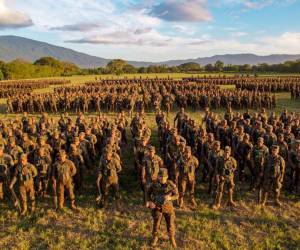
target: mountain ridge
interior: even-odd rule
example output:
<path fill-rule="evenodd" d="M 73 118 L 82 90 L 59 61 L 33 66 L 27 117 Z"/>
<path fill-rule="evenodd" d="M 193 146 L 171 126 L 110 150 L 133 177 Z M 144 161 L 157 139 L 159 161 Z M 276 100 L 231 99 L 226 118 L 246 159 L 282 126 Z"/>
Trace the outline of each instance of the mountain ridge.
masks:
<path fill-rule="evenodd" d="M 112 59 L 110 59 L 94 56 L 79 52 L 69 48 L 62 47 L 44 42 L 17 36 L 10 35 L 6 36 L 0 36 L 0 60 L 7 62 L 16 59 L 23 59 L 32 62 L 44 56 L 51 56 L 60 60 L 72 62 L 82 68 L 92 68 L 104 66 Z M 188 59 L 174 60 L 170 60 L 159 62 L 127 61 L 135 67 L 146 67 L 152 65 L 160 65 L 164 64 L 170 66 L 177 66 L 184 63 L 191 62 L 195 62 L 204 65 L 211 63 L 212 64 L 219 60 L 224 62 L 226 64 L 232 64 L 241 65 L 246 64 L 255 65 L 261 63 L 275 64 L 282 63 L 289 60 L 295 60 L 300 59 L 300 54 L 293 55 L 291 54 L 274 54 L 263 56 L 256 55 L 251 53 L 244 53 L 240 54 L 232 54 L 216 55 L 208 57 L 200 57 Z"/>

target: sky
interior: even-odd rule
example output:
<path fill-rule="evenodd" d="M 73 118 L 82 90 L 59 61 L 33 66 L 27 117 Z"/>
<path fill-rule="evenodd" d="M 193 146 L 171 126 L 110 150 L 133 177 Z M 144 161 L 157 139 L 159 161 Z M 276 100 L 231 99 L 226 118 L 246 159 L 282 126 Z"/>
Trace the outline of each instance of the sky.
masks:
<path fill-rule="evenodd" d="M 92 55 L 110 59 L 121 58 L 126 60 L 149 61 L 155 62 L 176 59 L 188 59 L 222 54 L 253 53 L 258 55 L 281 54 L 300 54 L 300 0 L 155 0 L 122 0 L 13 0 L 0 0 L 0 35 L 15 35 L 37 40 L 69 48 Z"/>

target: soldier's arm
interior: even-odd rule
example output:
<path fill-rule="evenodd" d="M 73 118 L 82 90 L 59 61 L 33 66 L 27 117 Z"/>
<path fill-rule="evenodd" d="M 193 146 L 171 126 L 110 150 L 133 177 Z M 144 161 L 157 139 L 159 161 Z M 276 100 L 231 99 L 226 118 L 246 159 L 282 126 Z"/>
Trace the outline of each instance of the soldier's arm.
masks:
<path fill-rule="evenodd" d="M 282 159 L 281 166 L 281 172 L 280 181 L 283 182 L 284 177 L 285 173 L 285 169 L 286 165 L 285 161 L 282 157 L 281 161 Z"/>
<path fill-rule="evenodd" d="M 172 192 L 164 198 L 166 198 L 166 200 L 171 201 L 177 200 L 179 198 L 179 194 L 177 186 L 173 183 L 172 182 L 173 187 Z"/>
<path fill-rule="evenodd" d="M 71 176 L 74 176 L 75 175 L 77 171 L 76 167 L 74 163 L 70 161 L 71 162 L 70 167 Z"/>
<path fill-rule="evenodd" d="M 122 169 L 121 163 L 118 159 L 116 162 L 116 172 L 119 173 Z"/>
<path fill-rule="evenodd" d="M 33 165 L 31 165 L 31 170 L 33 178 L 37 176 L 38 173 L 36 167 Z"/>

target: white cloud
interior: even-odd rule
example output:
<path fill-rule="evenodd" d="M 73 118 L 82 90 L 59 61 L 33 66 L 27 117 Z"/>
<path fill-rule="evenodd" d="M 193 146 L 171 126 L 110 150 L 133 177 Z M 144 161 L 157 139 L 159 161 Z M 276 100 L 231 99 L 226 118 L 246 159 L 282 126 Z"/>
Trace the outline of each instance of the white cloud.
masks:
<path fill-rule="evenodd" d="M 208 21 L 212 20 L 211 14 L 207 8 L 206 3 L 208 2 L 205 0 L 166 0 L 156 5 L 153 5 L 149 13 L 154 16 L 167 21 L 176 22 L 197 22 Z"/>
<path fill-rule="evenodd" d="M 30 17 L 26 14 L 17 10 L 8 7 L 8 1 L 4 0 L 0 0 L 0 29 L 19 28 L 31 26 L 33 25 L 33 23 Z"/>

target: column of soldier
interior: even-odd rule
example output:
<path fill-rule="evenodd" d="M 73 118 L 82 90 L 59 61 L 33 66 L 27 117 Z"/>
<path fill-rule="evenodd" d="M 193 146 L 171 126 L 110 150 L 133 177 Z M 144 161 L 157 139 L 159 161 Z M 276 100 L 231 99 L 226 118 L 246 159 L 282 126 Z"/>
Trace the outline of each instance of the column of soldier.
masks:
<path fill-rule="evenodd" d="M 8 113 L 21 113 L 25 111 L 32 113 L 36 113 L 48 112 L 52 113 L 63 112 L 100 112 L 101 110 L 114 111 L 127 110 L 131 112 L 136 108 L 150 110 L 161 105 L 168 113 L 174 105 L 193 108 L 195 111 L 205 107 L 218 108 L 226 106 L 231 106 L 237 109 L 248 108 L 274 108 L 276 105 L 276 97 L 267 92 L 260 93 L 256 91 L 238 90 L 230 90 L 220 89 L 217 84 L 190 82 L 186 80 L 160 79 L 137 79 L 127 80 L 103 80 L 98 83 L 89 83 L 85 86 L 56 88 L 54 93 L 33 94 L 23 95 L 16 94 L 7 99 L 7 109 Z"/>
<path fill-rule="evenodd" d="M 83 178 L 88 172 L 92 172 L 92 176 L 97 176 L 97 191 L 99 195 L 97 199 L 105 208 L 107 204 L 108 190 L 110 186 L 114 187 L 116 198 L 118 198 L 118 183 L 117 174 L 121 169 L 120 150 L 119 146 L 126 142 L 125 128 L 127 124 L 124 113 L 120 113 L 113 123 L 109 122 L 106 116 L 101 114 L 99 116 L 86 119 L 83 114 L 78 114 L 75 124 L 67 114 L 62 115 L 58 122 L 44 113 L 38 120 L 24 112 L 22 119 L 17 118 L 13 120 L 1 121 L 0 146 L 0 199 L 3 200 L 6 196 L 11 199 L 22 215 L 28 213 L 27 197 L 31 203 L 31 211 L 34 212 L 36 207 L 36 197 L 41 198 L 49 197 L 49 191 L 51 183 L 53 203 L 56 209 L 62 209 L 64 205 L 64 191 L 67 190 L 71 208 L 75 210 L 75 192 L 84 192 Z M 101 154 L 100 164 L 96 170 L 95 162 Z M 19 192 L 17 197 L 15 191 L 16 183 Z M 20 195 L 21 205 L 18 197 Z"/>

